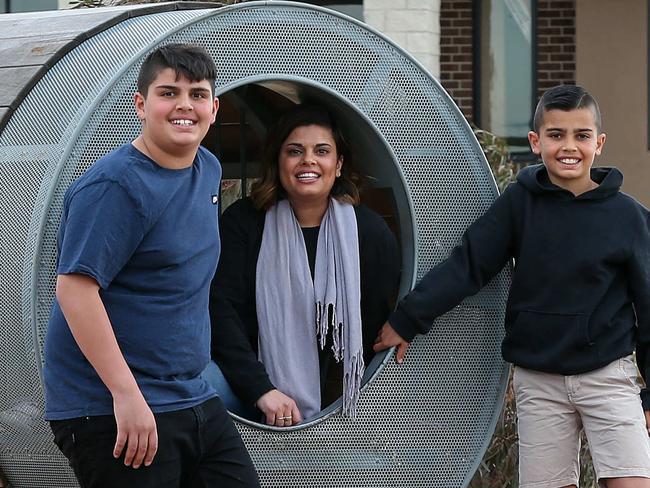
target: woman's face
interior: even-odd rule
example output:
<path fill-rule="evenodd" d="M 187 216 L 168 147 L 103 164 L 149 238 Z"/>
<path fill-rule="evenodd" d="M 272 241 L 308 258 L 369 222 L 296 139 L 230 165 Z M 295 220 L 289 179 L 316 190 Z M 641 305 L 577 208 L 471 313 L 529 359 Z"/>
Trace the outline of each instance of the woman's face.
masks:
<path fill-rule="evenodd" d="M 292 204 L 309 203 L 321 203 L 327 201 L 336 178 L 340 173 L 343 160 L 338 156 L 336 146 L 331 129 L 317 125 L 297 126 L 285 140 L 281 147 L 278 161 L 280 182 Z"/>

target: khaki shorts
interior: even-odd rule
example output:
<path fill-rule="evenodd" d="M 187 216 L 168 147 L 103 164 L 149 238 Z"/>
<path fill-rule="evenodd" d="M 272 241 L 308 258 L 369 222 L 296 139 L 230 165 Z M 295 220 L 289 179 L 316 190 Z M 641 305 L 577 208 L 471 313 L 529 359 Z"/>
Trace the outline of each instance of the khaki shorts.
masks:
<path fill-rule="evenodd" d="M 579 471 L 580 430 L 584 429 L 589 443 L 597 478 L 642 477 L 650 478 L 650 441 L 639 396 L 640 386 L 637 369 L 631 355 L 615 361 L 600 369 L 583 374 L 566 376 L 539 372 L 515 367 L 513 385 L 516 398 L 519 441 L 519 466 L 520 488 L 560 487 L 573 484 L 578 485 Z"/>

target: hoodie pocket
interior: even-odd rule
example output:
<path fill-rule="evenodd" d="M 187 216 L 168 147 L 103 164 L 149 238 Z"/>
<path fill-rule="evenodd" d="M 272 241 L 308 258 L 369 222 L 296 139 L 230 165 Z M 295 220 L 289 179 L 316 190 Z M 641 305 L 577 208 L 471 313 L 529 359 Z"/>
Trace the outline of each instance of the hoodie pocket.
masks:
<path fill-rule="evenodd" d="M 583 314 L 568 314 L 543 312 L 528 310 L 524 310 L 519 312 L 512 326 L 508 327 L 504 341 L 504 357 L 514 363 L 530 369 L 567 374 L 581 369 L 585 361 L 585 356 L 590 356 L 595 353 L 589 333 L 587 316 Z"/>

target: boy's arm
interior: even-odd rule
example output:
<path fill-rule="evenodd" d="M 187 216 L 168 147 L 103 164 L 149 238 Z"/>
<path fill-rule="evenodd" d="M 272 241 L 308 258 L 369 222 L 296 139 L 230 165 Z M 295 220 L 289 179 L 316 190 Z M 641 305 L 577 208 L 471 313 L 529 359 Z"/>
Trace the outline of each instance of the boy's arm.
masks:
<path fill-rule="evenodd" d="M 450 310 L 465 298 L 475 294 L 493 278 L 513 256 L 514 221 L 512 196 L 515 191 L 524 191 L 512 184 L 493 204 L 486 213 L 474 222 L 464 233 L 461 244 L 454 248 L 449 257 L 429 271 L 411 292 L 403 298 L 380 332 L 374 347 L 375 352 L 394 346 L 398 346 L 397 359 L 400 363 L 410 342 L 417 334 L 427 333 L 434 319 Z"/>
<path fill-rule="evenodd" d="M 113 453 L 114 457 L 119 457 L 126 446 L 124 464 L 137 469 L 144 462 L 145 467 L 150 465 L 157 451 L 158 443 L 155 419 L 140 390 L 120 350 L 107 314 L 98 292 L 100 287 L 93 278 L 80 274 L 62 274 L 57 276 L 56 296 L 73 336 L 84 355 L 112 394 L 117 428 L 117 437 Z"/>
<path fill-rule="evenodd" d="M 83 353 L 111 394 L 118 431 L 113 453 L 116 458 L 125 453 L 124 463 L 135 468 L 144 463 L 151 463 L 157 449 L 157 437 L 155 421 L 120 349 L 106 309 L 99 294 L 99 288 L 107 289 L 117 275 L 132 258 L 148 229 L 150 216 L 142 202 L 148 196 L 137 186 L 133 188 L 115 180 L 95 178 L 92 182 L 71 188 L 66 192 L 58 242 L 59 252 L 57 270 L 57 299 L 73 337 Z"/>

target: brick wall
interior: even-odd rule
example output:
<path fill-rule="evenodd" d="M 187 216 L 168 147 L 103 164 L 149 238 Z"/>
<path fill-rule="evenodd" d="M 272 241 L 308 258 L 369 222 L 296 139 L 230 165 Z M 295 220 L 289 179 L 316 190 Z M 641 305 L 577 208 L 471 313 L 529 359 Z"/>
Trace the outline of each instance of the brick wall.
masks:
<path fill-rule="evenodd" d="M 472 0 L 441 0 L 440 9 L 440 82 L 460 108 L 468 120 L 473 120 L 473 17 Z"/>
<path fill-rule="evenodd" d="M 537 24 L 538 46 L 537 67 L 538 89 L 538 98 L 547 88 L 560 84 L 575 84 L 576 74 L 575 7 L 575 0 L 538 0 Z"/>
<path fill-rule="evenodd" d="M 440 82 L 456 102 L 468 120 L 473 122 L 473 0 L 440 0 Z M 549 87 L 564 83 L 575 83 L 576 75 L 575 58 L 576 54 L 575 39 L 575 0 L 537 0 L 537 31 L 538 39 L 537 59 L 538 97 Z"/>

